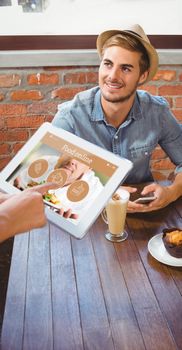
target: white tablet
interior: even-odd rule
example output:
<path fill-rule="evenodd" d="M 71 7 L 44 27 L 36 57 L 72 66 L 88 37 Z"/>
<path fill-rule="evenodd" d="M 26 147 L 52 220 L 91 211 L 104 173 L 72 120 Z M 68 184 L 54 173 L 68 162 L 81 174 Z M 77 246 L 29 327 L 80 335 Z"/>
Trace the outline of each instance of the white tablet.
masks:
<path fill-rule="evenodd" d="M 3 170 L 0 175 L 0 186 L 2 190 L 8 193 L 16 193 L 21 190 L 46 182 L 56 182 L 59 188 L 50 191 L 44 195 L 44 199 L 47 218 L 65 231 L 77 238 L 82 238 L 96 219 L 109 199 L 118 187 L 124 180 L 132 167 L 132 163 L 128 160 L 115 155 L 62 129 L 56 127 L 49 123 L 44 123 L 21 149 Z M 69 216 L 67 219 L 64 215 Z"/>

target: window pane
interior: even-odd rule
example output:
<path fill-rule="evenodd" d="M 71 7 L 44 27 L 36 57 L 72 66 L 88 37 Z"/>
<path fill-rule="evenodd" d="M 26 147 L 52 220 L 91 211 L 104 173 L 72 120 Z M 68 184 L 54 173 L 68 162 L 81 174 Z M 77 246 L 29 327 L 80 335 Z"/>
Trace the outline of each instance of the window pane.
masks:
<path fill-rule="evenodd" d="M 151 0 L 144 1 L 138 0 L 0 0 L 0 35 L 79 35 L 95 35 L 104 30 L 126 27 L 132 23 L 140 23 L 148 34 L 157 35 L 177 35 L 182 34 L 182 23 L 181 19 L 182 7 L 182 0 L 168 0 L 166 5 L 166 0 Z M 165 20 L 161 21 L 161 13 Z M 153 5 L 153 1 L 157 7 Z M 153 20 L 155 17 L 155 25 Z"/>
<path fill-rule="evenodd" d="M 11 0 L 0 0 L 0 6 L 11 6 L 12 5 Z"/>

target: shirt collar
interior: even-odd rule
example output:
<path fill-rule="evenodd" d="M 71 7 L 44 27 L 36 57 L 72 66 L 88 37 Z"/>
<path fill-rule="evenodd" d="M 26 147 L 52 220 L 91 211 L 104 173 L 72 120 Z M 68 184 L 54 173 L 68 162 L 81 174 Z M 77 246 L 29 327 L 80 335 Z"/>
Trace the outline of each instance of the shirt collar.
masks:
<path fill-rule="evenodd" d="M 136 120 L 142 118 L 142 113 L 139 97 L 138 92 L 136 92 L 136 94 L 134 102 L 132 107 L 130 111 L 127 119 L 130 118 L 128 119 L 132 119 Z"/>
<path fill-rule="evenodd" d="M 92 121 L 101 121 L 105 120 L 104 115 L 101 104 L 101 93 L 99 88 L 96 93 L 94 98 L 94 102 L 91 118 Z"/>
<path fill-rule="evenodd" d="M 99 88 L 95 95 L 94 99 L 94 103 L 91 116 L 91 120 L 94 121 L 105 121 L 105 119 L 101 104 L 101 93 Z M 132 119 L 136 120 L 142 118 L 142 113 L 139 98 L 138 93 L 136 93 L 136 95 L 133 106 L 132 107 L 127 118 L 127 120 L 131 120 Z"/>

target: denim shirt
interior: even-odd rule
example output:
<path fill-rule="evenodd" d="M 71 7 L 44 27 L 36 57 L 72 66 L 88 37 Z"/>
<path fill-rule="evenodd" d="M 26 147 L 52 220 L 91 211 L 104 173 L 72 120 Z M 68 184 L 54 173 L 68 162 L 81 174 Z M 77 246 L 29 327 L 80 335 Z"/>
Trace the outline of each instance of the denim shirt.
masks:
<path fill-rule="evenodd" d="M 146 92 L 141 90 L 137 91 L 134 103 L 125 121 L 117 128 L 107 123 L 101 104 L 101 95 L 99 87 L 95 87 L 91 89 L 77 94 L 73 100 L 63 103 L 58 106 L 58 111 L 55 116 L 52 123 L 56 126 L 64 129 L 105 149 L 109 150 L 115 154 L 133 161 L 133 168 L 127 178 L 127 183 L 138 183 L 152 180 L 152 175 L 150 169 L 150 162 L 152 151 L 159 144 L 176 166 L 176 172 L 182 172 L 182 125 L 180 125 L 170 111 L 167 103 L 165 99 L 157 96 L 153 96 Z"/>

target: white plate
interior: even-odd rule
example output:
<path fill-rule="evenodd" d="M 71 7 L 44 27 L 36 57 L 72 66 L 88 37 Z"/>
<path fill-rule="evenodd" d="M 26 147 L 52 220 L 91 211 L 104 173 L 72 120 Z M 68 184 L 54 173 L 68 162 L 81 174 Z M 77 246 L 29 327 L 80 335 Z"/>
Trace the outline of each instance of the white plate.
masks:
<path fill-rule="evenodd" d="M 148 249 L 150 253 L 154 258 L 163 263 L 172 266 L 181 267 L 182 265 L 182 258 L 176 258 L 171 256 L 167 251 L 163 243 L 162 238 L 163 233 L 160 233 L 151 238 L 148 243 Z"/>

